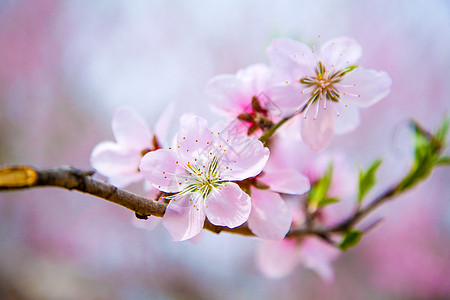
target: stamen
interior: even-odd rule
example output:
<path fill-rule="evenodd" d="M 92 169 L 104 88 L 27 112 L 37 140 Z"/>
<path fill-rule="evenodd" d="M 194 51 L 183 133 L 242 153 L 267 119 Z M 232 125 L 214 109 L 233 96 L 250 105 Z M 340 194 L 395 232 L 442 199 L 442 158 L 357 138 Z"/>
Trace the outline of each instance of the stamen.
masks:
<path fill-rule="evenodd" d="M 317 117 L 319 112 L 320 104 L 321 103 L 317 103 L 316 107 L 317 105 L 317 107 L 314 119 L 315 121 Z"/>
<path fill-rule="evenodd" d="M 309 92 L 314 89 L 315 89 L 315 86 L 311 86 L 309 87 L 305 88 L 307 89 L 301 90 L 301 94 L 304 94 Z"/>
<path fill-rule="evenodd" d="M 357 97 L 361 97 L 361 95 L 359 94 L 347 93 L 343 92 L 342 94 L 345 96 Z"/>

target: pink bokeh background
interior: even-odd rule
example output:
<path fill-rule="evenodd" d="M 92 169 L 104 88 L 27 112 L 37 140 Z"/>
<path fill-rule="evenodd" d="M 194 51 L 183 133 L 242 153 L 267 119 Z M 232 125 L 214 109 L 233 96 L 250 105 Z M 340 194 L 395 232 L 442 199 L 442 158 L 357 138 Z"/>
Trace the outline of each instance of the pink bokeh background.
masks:
<path fill-rule="evenodd" d="M 367 197 L 370 198 L 406 173 L 412 155 L 407 121 L 413 117 L 427 128 L 436 128 L 450 108 L 450 5 L 448 1 L 390 1 L 386 0 L 354 1 L 274 1 L 244 2 L 236 0 L 224 2 L 198 1 L 183 2 L 151 1 L 77 1 L 23 0 L 0 2 L 0 164 L 31 164 L 41 168 L 71 165 L 89 169 L 89 153 L 98 142 L 112 138 L 110 123 L 114 109 L 123 104 L 134 106 L 152 125 L 166 106 L 175 101 L 179 113 L 194 112 L 213 122 L 220 119 L 209 110 L 203 91 L 209 79 L 218 74 L 233 73 L 254 63 L 269 63 L 265 51 L 272 38 L 284 36 L 311 42 L 320 34 L 323 41 L 343 35 L 354 37 L 363 46 L 364 54 L 361 63 L 364 67 L 387 71 L 394 81 L 391 94 L 375 106 L 362 111 L 362 123 L 354 132 L 334 139 L 331 148 L 346 153 L 356 173 L 358 165 L 366 166 L 378 156 L 385 160 L 379 171 L 379 186 Z M 270 281 L 260 274 L 255 264 L 255 250 L 260 242 L 256 239 L 227 234 L 215 235 L 206 231 L 200 243 L 174 243 L 162 226 L 150 231 L 132 226 L 133 213 L 105 201 L 83 194 L 50 188 L 0 194 L 0 299 L 249 299 L 444 299 L 450 297 L 450 194 L 448 169 L 438 167 L 427 181 L 376 211 L 371 218 L 384 217 L 384 221 L 367 235 L 357 247 L 345 252 L 334 264 L 336 281 L 327 285 L 313 272 L 300 268 L 284 279 Z M 129 190 L 142 193 L 141 185 L 132 185 Z M 175 121 L 172 134 L 178 129 Z"/>

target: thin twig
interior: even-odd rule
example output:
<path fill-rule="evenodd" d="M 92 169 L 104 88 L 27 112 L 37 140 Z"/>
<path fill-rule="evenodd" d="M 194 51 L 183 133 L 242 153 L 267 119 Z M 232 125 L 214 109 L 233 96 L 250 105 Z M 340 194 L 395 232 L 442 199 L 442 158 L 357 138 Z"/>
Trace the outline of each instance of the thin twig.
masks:
<path fill-rule="evenodd" d="M 41 170 L 28 166 L 10 166 L 0 169 L 0 191 L 18 190 L 39 187 L 55 186 L 71 190 L 75 190 L 89 194 L 106 200 L 122 206 L 134 212 L 138 218 L 145 218 L 150 215 L 161 217 L 164 215 L 166 207 L 164 203 L 145 198 L 96 179 L 92 178 L 94 172 L 82 170 L 72 167 L 63 167 L 45 170 Z M 363 209 L 359 210 L 337 225 L 329 228 L 308 226 L 293 228 L 288 232 L 287 237 L 291 237 L 309 235 L 315 235 L 333 244 L 333 242 L 330 237 L 330 233 L 340 233 L 348 231 L 363 218 L 383 203 L 398 193 L 398 184 L 384 192 L 377 197 Z M 247 223 L 235 228 L 213 225 L 207 219 L 203 228 L 215 233 L 226 232 L 248 236 L 254 236 Z"/>

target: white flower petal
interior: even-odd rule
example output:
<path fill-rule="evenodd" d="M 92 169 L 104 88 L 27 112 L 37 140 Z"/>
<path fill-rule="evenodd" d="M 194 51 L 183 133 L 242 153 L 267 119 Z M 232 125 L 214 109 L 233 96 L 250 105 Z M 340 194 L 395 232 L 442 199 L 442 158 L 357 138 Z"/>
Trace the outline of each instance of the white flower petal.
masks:
<path fill-rule="evenodd" d="M 240 188 L 236 183 L 227 182 L 214 189 L 207 197 L 205 203 L 205 211 L 209 221 L 213 224 L 220 226 L 226 226 L 230 228 L 233 228 L 243 224 L 248 219 L 251 209 L 251 198 L 244 192 Z"/>
<path fill-rule="evenodd" d="M 250 96 L 257 96 L 262 93 L 267 91 L 267 89 L 270 84 L 272 77 L 272 69 L 267 66 L 263 64 L 255 64 L 243 69 L 239 70 L 236 75 L 236 77 L 243 81 L 248 88 L 248 90 L 253 94 Z M 248 104 L 250 104 L 250 98 Z"/>
<path fill-rule="evenodd" d="M 185 180 L 187 173 L 185 169 L 181 167 L 177 157 L 176 156 L 173 151 L 163 149 L 159 149 L 148 153 L 142 157 L 139 168 L 144 178 L 152 183 L 155 188 L 165 192 L 179 192 L 184 186 Z"/>
<path fill-rule="evenodd" d="M 159 143 L 166 143 L 167 140 L 170 127 L 173 121 L 173 117 L 175 113 L 176 105 L 175 107 L 175 102 L 171 102 L 165 109 L 161 114 L 158 120 L 155 124 L 154 131 L 155 135 L 157 138 Z"/>
<path fill-rule="evenodd" d="M 285 239 L 281 241 L 263 241 L 257 253 L 257 261 L 259 268 L 263 274 L 270 278 L 278 279 L 288 275 L 291 272 L 300 264 L 300 250 L 295 239 Z"/>
<path fill-rule="evenodd" d="M 127 148 L 143 150 L 147 148 L 151 148 L 152 137 L 153 138 L 147 125 L 143 118 L 132 108 L 127 106 L 125 106 L 117 109 L 113 117 L 112 122 L 112 130 L 117 143 Z"/>
<path fill-rule="evenodd" d="M 287 38 L 277 38 L 272 41 L 267 50 L 267 52 L 274 66 L 283 72 L 289 75 L 289 79 L 299 79 L 315 73 L 315 69 L 317 62 L 311 48 L 304 43 Z"/>
<path fill-rule="evenodd" d="M 360 123 L 360 117 L 359 110 L 356 106 L 352 105 L 346 106 L 342 104 L 338 104 L 334 103 L 337 108 L 339 115 L 336 119 L 336 134 L 343 134 L 352 131 L 358 127 Z"/>
<path fill-rule="evenodd" d="M 242 80 L 231 74 L 227 74 L 223 75 L 220 75 L 213 78 L 208 82 L 205 91 L 206 96 L 211 105 L 213 111 L 224 116 L 234 118 L 241 113 L 247 110 L 250 105 L 253 94 L 250 88 L 244 84 Z"/>
<path fill-rule="evenodd" d="M 315 271 L 324 281 L 328 282 L 332 282 L 334 279 L 334 275 L 333 268 L 331 262 L 336 259 L 340 255 L 340 251 L 326 242 L 317 237 L 309 236 L 303 239 L 301 246 L 301 255 L 302 265 Z"/>
<path fill-rule="evenodd" d="M 268 148 L 263 146 L 263 144 L 258 140 L 247 138 L 240 138 L 240 139 L 229 140 L 228 146 L 221 159 L 221 171 L 222 179 L 229 180 L 241 180 L 258 175 L 264 167 L 269 157 L 270 152 Z"/>
<path fill-rule="evenodd" d="M 290 169 L 280 170 L 268 171 L 264 170 L 263 176 L 258 176 L 258 179 L 269 186 L 271 191 L 288 194 L 301 195 L 305 193 L 310 190 L 310 182 L 308 178 L 302 174 L 294 170 Z"/>
<path fill-rule="evenodd" d="M 171 201 L 167 207 L 163 219 L 163 224 L 169 232 L 174 241 L 183 241 L 191 238 L 197 235 L 203 228 L 205 217 L 205 213 L 204 213 L 201 199 L 195 200 L 192 194 L 189 194 L 185 196 Z"/>
<path fill-rule="evenodd" d="M 195 159 L 207 162 L 209 153 L 213 153 L 213 148 L 214 134 L 208 127 L 206 120 L 193 114 L 183 114 L 181 121 L 181 129 L 177 136 L 177 145 L 175 149 L 184 165 L 187 166 L 189 162 L 192 165 L 196 164 Z"/>
<path fill-rule="evenodd" d="M 347 37 L 341 37 L 324 43 L 320 50 L 320 59 L 325 65 L 326 69 L 338 70 L 342 70 L 346 67 L 354 64 L 359 60 L 362 55 L 362 49 L 360 45 L 354 39 Z"/>
<path fill-rule="evenodd" d="M 260 190 L 252 187 L 251 192 L 251 197 L 252 207 L 248 222 L 249 227 L 255 235 L 264 239 L 275 240 L 281 240 L 285 237 L 289 230 L 292 222 L 292 216 L 290 211 L 284 201 L 279 195 L 268 190 Z"/>
<path fill-rule="evenodd" d="M 352 104 L 361 107 L 367 107 L 376 103 L 385 97 L 390 93 L 392 82 L 391 78 L 386 72 L 366 69 L 359 67 L 346 75 L 340 83 L 335 85 L 340 93 L 342 102 L 345 104 Z"/>
<path fill-rule="evenodd" d="M 302 120 L 301 129 L 302 137 L 305 142 L 310 148 L 313 152 L 318 152 L 326 148 L 332 141 L 335 129 L 335 111 L 332 105 L 329 105 L 327 109 L 319 108 L 319 112 L 317 117 L 315 120 L 313 113 L 316 111 L 318 103 L 312 104 L 310 108 L 310 115 L 308 112 L 307 118 Z"/>
<path fill-rule="evenodd" d="M 140 154 L 123 148 L 122 146 L 113 142 L 107 141 L 98 144 L 91 153 L 90 162 L 93 168 L 97 170 L 97 172 L 107 177 L 108 182 L 118 187 L 124 187 L 132 183 L 142 180 L 142 175 L 139 173 L 138 168 L 141 158 Z"/>
<path fill-rule="evenodd" d="M 275 104 L 280 109 L 283 116 L 287 116 L 293 113 L 302 108 L 302 107 L 307 101 L 311 95 L 310 93 L 301 93 L 303 87 L 297 82 L 292 82 L 288 83 L 282 83 L 272 86 L 270 90 L 271 99 Z"/>

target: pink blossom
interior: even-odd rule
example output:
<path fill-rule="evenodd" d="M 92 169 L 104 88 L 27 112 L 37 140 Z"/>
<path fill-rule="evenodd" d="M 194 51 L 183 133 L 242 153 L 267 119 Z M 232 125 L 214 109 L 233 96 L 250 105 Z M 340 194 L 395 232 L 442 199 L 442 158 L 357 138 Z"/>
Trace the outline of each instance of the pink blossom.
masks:
<path fill-rule="evenodd" d="M 275 279 L 285 277 L 296 268 L 301 265 L 314 271 L 326 282 L 330 282 L 334 280 L 334 274 L 331 262 L 339 256 L 339 251 L 333 246 L 319 238 L 314 236 L 304 236 L 302 237 L 290 237 L 280 241 L 263 241 L 257 253 L 257 264 L 262 273 L 271 278 Z M 293 225 L 298 226 L 304 223 L 305 217 L 298 204 L 290 206 L 293 216 Z"/>
<path fill-rule="evenodd" d="M 258 251 L 257 256 L 257 263 L 262 273 L 270 278 L 276 279 L 284 277 L 288 275 L 300 265 L 316 272 L 324 281 L 329 282 L 334 280 L 333 268 L 331 262 L 337 258 L 339 254 L 339 250 L 317 237 L 313 236 L 306 236 L 302 238 L 287 238 L 281 241 L 263 241 L 261 246 Z"/>
<path fill-rule="evenodd" d="M 290 229 L 292 221 L 292 216 L 289 208 L 281 197 L 279 193 L 295 195 L 301 195 L 310 190 L 310 184 L 308 178 L 298 172 L 288 169 L 280 170 L 266 170 L 255 178 L 251 189 L 252 209 L 248 221 L 249 227 L 255 235 L 265 239 L 274 240 L 280 240 L 284 238 Z"/>
<path fill-rule="evenodd" d="M 156 133 L 152 134 L 145 121 L 133 108 L 126 106 L 117 109 L 112 119 L 112 129 L 114 137 L 116 141 L 105 141 L 98 144 L 92 151 L 90 160 L 91 164 L 98 172 L 106 177 L 110 183 L 118 187 L 124 187 L 132 183 L 140 181 L 143 177 L 138 168 L 143 154 L 157 149 L 161 147 L 161 143 L 166 139 L 167 132 L 174 107 L 172 104 L 161 116 L 155 126 Z"/>
<path fill-rule="evenodd" d="M 280 38 L 273 40 L 268 49 L 268 53 L 275 67 L 284 73 L 285 80 L 271 88 L 272 100 L 283 109 L 285 114 L 290 114 L 296 112 L 303 113 L 303 119 L 301 129 L 303 139 L 312 150 L 316 152 L 323 150 L 330 144 L 335 133 L 343 133 L 353 130 L 359 125 L 360 119 L 358 108 L 371 106 L 389 94 L 392 82 L 387 72 L 364 69 L 355 64 L 362 55 L 362 50 L 359 44 L 351 38 L 342 37 L 327 42 L 318 49 L 312 49 L 305 44 L 288 38 Z"/>
<path fill-rule="evenodd" d="M 351 212 L 353 205 L 353 199 L 348 197 L 356 192 L 356 177 L 344 155 L 337 153 L 323 153 L 317 154 L 312 152 L 299 141 L 290 141 L 283 139 L 277 138 L 272 141 L 271 156 L 265 170 L 276 170 L 290 167 L 306 176 L 313 186 L 325 174 L 331 163 L 333 171 L 327 197 L 333 197 L 340 198 L 340 202 L 326 206 L 315 212 L 316 217 L 313 222 L 319 223 L 323 226 L 332 226 L 343 220 Z M 265 275 L 272 278 L 280 278 L 286 276 L 297 267 L 301 265 L 314 271 L 326 282 L 334 280 L 332 261 L 338 258 L 340 251 L 321 239 L 313 236 L 304 237 L 292 237 L 279 241 L 263 241 L 258 251 L 257 260 L 258 266 Z M 303 226 L 305 219 L 304 210 L 304 197 L 289 202 L 292 215 L 293 227 Z M 279 177 L 285 179 L 293 176 Z"/>
<path fill-rule="evenodd" d="M 269 87 L 273 84 L 273 73 L 270 68 L 262 64 L 255 64 L 237 72 L 236 75 L 228 74 L 220 75 L 213 78 L 209 81 L 205 90 L 207 98 L 210 102 L 213 111 L 230 119 L 238 119 L 238 130 L 248 132 L 248 135 L 270 126 L 272 121 L 281 114 L 278 107 L 274 106 L 270 99 Z"/>
<path fill-rule="evenodd" d="M 175 146 L 169 150 L 161 149 L 147 153 L 141 160 L 140 169 L 145 178 L 161 191 L 174 194 L 167 197 L 170 201 L 163 218 L 163 223 L 175 241 L 186 240 L 198 234 L 203 227 L 205 216 L 212 224 L 233 228 L 242 224 L 248 219 L 251 208 L 251 199 L 236 183 L 230 181 L 239 181 L 258 175 L 262 170 L 269 156 L 269 151 L 260 141 L 248 138 L 240 139 L 230 139 L 226 132 L 213 132 L 208 128 L 206 120 L 194 115 L 185 115 L 181 121 L 181 129 L 177 137 Z"/>
<path fill-rule="evenodd" d="M 343 153 L 336 151 L 327 151 L 319 153 L 314 153 L 300 141 L 290 141 L 285 139 L 275 138 L 271 145 L 271 156 L 265 169 L 286 168 L 290 168 L 305 175 L 313 185 L 321 178 L 322 178 L 329 167 L 332 166 L 332 173 L 330 185 L 327 193 L 327 197 L 340 199 L 340 202 L 323 207 L 320 213 L 320 221 L 327 226 L 331 226 L 341 221 L 349 215 L 353 207 L 353 197 L 357 190 L 357 176 L 355 170 L 349 162 L 347 158 Z"/>

